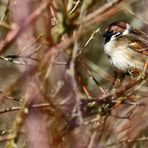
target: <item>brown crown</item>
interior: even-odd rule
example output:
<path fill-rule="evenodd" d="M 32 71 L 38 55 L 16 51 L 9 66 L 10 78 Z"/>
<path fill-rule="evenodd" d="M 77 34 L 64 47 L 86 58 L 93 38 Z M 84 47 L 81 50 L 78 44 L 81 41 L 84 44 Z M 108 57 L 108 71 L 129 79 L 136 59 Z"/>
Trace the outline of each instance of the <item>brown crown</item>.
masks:
<path fill-rule="evenodd" d="M 118 32 L 124 32 L 127 26 L 127 23 L 123 22 L 115 22 L 111 23 L 108 27 L 109 28 L 106 28 L 105 32 L 115 32 L 113 31 Z"/>

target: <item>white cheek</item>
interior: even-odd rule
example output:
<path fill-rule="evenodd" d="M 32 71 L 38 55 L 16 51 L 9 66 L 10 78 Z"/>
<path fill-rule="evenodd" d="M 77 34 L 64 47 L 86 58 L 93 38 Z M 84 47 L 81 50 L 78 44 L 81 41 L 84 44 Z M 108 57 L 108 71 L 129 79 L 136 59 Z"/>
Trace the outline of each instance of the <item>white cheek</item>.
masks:
<path fill-rule="evenodd" d="M 126 28 L 124 32 L 123 31 L 123 35 L 129 34 L 130 29 L 131 31 L 131 26 L 128 24 L 126 24 Z"/>
<path fill-rule="evenodd" d="M 114 36 L 113 34 L 110 40 L 110 41 L 114 41 L 117 37 L 116 38 L 116 33 Z"/>

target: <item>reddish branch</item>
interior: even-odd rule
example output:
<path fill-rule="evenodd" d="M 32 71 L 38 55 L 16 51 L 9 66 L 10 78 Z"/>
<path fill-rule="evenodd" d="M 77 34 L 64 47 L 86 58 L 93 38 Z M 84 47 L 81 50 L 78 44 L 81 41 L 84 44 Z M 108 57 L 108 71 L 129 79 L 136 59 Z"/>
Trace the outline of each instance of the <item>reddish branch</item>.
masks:
<path fill-rule="evenodd" d="M 95 21 L 93 20 L 95 20 L 99 17 L 102 18 L 98 15 L 105 13 L 108 13 L 106 12 L 110 11 L 110 9 L 114 10 L 113 9 L 115 10 L 116 7 L 113 6 L 118 6 L 118 4 L 122 4 L 120 3 L 126 0 L 111 0 L 113 1 L 109 1 L 101 7 L 95 11 L 91 13 L 87 16 L 86 17 L 83 21 L 84 23 L 93 22 Z M 107 18 L 103 18 L 104 19 L 105 19 Z"/>
<path fill-rule="evenodd" d="M 107 99 L 111 97 L 115 97 L 116 98 L 121 96 L 122 94 L 123 96 L 123 93 L 130 89 L 131 88 L 132 88 L 137 84 L 142 81 L 140 80 L 131 80 L 125 85 L 120 86 L 117 90 L 110 92 L 100 97 L 99 96 L 99 100 L 103 100 Z"/>
<path fill-rule="evenodd" d="M 49 146 L 48 136 L 46 122 L 45 114 L 38 109 L 34 110 L 31 109 L 30 106 L 35 103 L 42 102 L 44 101 L 44 98 L 40 92 L 39 86 L 36 84 L 35 77 L 37 75 L 33 75 L 30 73 L 30 69 L 32 72 L 32 68 L 28 67 L 26 67 L 25 71 L 28 71 L 28 73 L 24 73 L 27 75 L 23 75 L 22 79 L 25 79 L 25 83 L 23 83 L 20 87 L 22 96 L 22 100 L 20 109 L 13 123 L 12 128 L 12 133 L 14 134 L 14 138 L 7 142 L 6 144 L 6 148 L 9 147 L 14 147 L 15 143 L 17 140 L 19 136 L 22 126 L 24 126 L 25 132 L 25 136 L 27 140 L 25 141 L 27 146 L 30 147 L 34 147 L 38 148 L 43 147 L 48 148 Z M 43 11 L 46 8 L 49 1 L 45 2 L 42 2 L 40 6 L 32 13 L 30 14 L 29 0 L 25 0 L 27 1 L 16 0 L 15 5 L 12 1 L 11 5 L 15 6 L 11 8 L 12 9 L 13 19 L 17 25 L 16 26 L 15 30 L 7 34 L 6 38 L 2 44 L 0 51 L 1 53 L 6 47 L 6 46 L 11 44 L 20 34 L 24 35 L 29 38 L 26 39 L 21 36 L 20 35 L 19 42 L 17 39 L 17 44 L 20 49 L 22 50 L 26 43 L 28 45 L 33 37 L 34 31 L 29 29 L 31 28 L 28 26 L 33 24 L 33 23 Z M 29 54 L 33 52 L 31 48 L 28 52 L 21 50 L 20 50 L 20 54 L 22 55 Z M 18 12 L 22 12 L 24 14 L 20 15 Z M 49 15 L 49 19 L 51 19 L 50 17 Z M 33 71 L 36 72 L 38 71 Z"/>
<path fill-rule="evenodd" d="M 25 30 L 32 22 L 36 20 L 43 10 L 45 10 L 45 7 L 46 9 L 48 3 L 50 2 L 48 0 L 47 2 L 41 3 L 39 7 L 34 11 L 33 12 L 32 14 L 28 16 L 29 17 L 25 20 L 23 21 L 25 22 L 20 25 L 22 26 L 17 26 L 16 23 L 13 27 L 14 29 L 8 33 L 4 39 L 0 42 L 0 54 L 2 54 L 10 44 L 14 42 L 19 36 L 24 30 L 25 32 Z"/>
<path fill-rule="evenodd" d="M 10 95 L 14 88 L 10 88 L 13 86 L 20 83 L 21 81 L 21 86 L 23 86 L 24 85 L 24 95 L 26 92 L 26 94 L 30 93 L 29 96 L 28 100 L 32 103 L 32 101 L 36 103 L 36 99 L 42 100 L 43 99 L 37 84 L 36 83 L 33 78 L 33 75 L 40 71 L 45 70 L 48 66 L 49 71 L 48 76 L 49 77 L 51 71 L 52 73 L 52 68 L 53 62 L 61 50 L 68 48 L 75 40 L 75 38 L 72 34 L 72 36 L 68 37 L 63 40 L 58 44 L 54 45 L 53 44 L 49 51 L 48 46 L 46 51 L 44 54 L 40 64 L 39 65 L 35 65 L 31 68 L 30 69 L 26 69 L 24 73 L 22 75 L 14 84 L 10 86 L 3 92 Z M 28 117 L 29 117 L 26 121 L 26 129 L 28 133 L 31 131 L 31 133 L 28 137 L 30 138 L 30 145 L 32 146 L 36 145 L 38 147 L 45 145 L 44 147 L 48 147 L 47 137 L 45 129 L 46 129 L 45 121 L 42 117 L 43 115 L 40 111 L 34 112 L 36 111 L 31 110 L 31 112 Z M 7 46 L 8 46 L 18 38 L 22 32 L 24 32 L 28 26 L 32 24 L 38 17 L 43 10 L 47 7 L 48 2 L 44 2 L 46 3 L 43 3 L 30 15 L 28 17 L 25 21 L 21 26 L 16 26 L 12 31 L 7 34 L 5 38 L 0 44 L 0 53 L 4 53 L 2 52 L 5 51 Z M 82 21 L 84 24 L 84 26 L 88 26 L 91 24 L 101 23 L 103 21 L 121 10 L 121 8 L 114 7 L 116 3 L 116 5 L 120 4 L 124 0 L 116 0 L 108 3 L 104 5 L 94 12 L 85 17 L 87 18 Z M 139 81 L 136 81 L 132 80 L 134 81 L 129 81 L 126 85 L 119 87 L 116 91 L 105 94 L 97 99 L 93 99 L 96 100 L 99 104 L 99 101 L 105 101 L 110 98 L 114 97 L 115 98 L 119 97 L 124 94 L 123 93 L 131 88 L 133 88 L 137 83 L 138 85 Z M 23 110 L 20 111 L 22 117 L 22 113 L 25 116 L 21 122 L 19 126 L 20 126 L 17 132 L 18 132 L 13 138 L 17 137 L 19 132 L 26 117 L 26 115 L 24 112 L 26 106 L 28 110 L 28 102 L 26 102 L 25 101 Z M 43 129 L 43 133 L 41 133 L 45 136 L 41 137 L 38 135 L 37 139 L 34 139 L 35 134 L 32 132 L 36 132 L 36 130 L 40 130 L 39 128 Z M 76 33 L 77 39 L 79 39 L 83 36 L 84 32 L 80 31 L 81 32 L 77 31 Z M 34 84 L 33 85 L 28 92 L 27 88 L 28 87 L 26 84 L 30 83 Z M 50 33 L 47 39 L 49 43 L 51 39 Z M 87 73 L 92 77 L 88 70 Z M 81 22 L 77 22 L 78 25 Z M 23 83 L 24 81 L 26 83 L 24 84 Z M 42 142 L 39 140 L 43 140 Z M 87 32 L 86 29 L 85 32 Z M 49 45 L 51 45 L 50 42 Z M 50 15 L 49 18 L 50 20 Z M 31 94 L 30 92 L 31 89 Z M 31 118 L 34 117 L 36 118 Z M 42 119 L 44 120 L 39 120 Z M 35 125 L 34 127 L 32 126 Z"/>

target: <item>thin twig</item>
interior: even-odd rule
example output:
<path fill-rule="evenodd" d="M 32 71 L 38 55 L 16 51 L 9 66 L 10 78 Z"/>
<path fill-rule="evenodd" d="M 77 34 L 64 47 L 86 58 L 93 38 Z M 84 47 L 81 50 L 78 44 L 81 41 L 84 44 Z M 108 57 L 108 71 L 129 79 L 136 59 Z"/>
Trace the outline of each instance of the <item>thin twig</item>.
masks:
<path fill-rule="evenodd" d="M 0 21 L 0 28 L 1 26 L 6 28 L 7 29 L 11 30 L 12 28 L 10 25 L 3 21 Z"/>
<path fill-rule="evenodd" d="M 85 71 L 88 73 L 89 77 L 93 80 L 100 90 L 103 95 L 105 92 L 104 90 L 96 79 L 88 69 L 87 67 L 80 57 L 77 58 L 80 63 Z"/>
<path fill-rule="evenodd" d="M 33 109 L 38 108 L 42 108 L 47 107 L 49 111 L 50 110 L 52 112 L 54 112 L 54 109 L 51 108 L 49 103 L 43 103 L 39 104 L 34 104 L 31 106 L 29 107 Z M 20 110 L 21 108 L 21 106 L 13 106 L 15 107 L 10 107 L 3 109 L 0 110 L 0 114 L 11 112 Z"/>
<path fill-rule="evenodd" d="M 99 19 L 100 18 L 101 19 L 101 17 L 99 15 L 101 14 L 104 15 L 103 13 L 107 13 L 107 11 L 111 10 L 109 9 L 113 9 L 116 10 L 115 9 L 119 4 L 125 0 L 110 0 L 110 1 L 106 3 L 101 7 L 95 11 L 89 14 L 85 17 L 83 21 L 77 22 L 78 24 L 81 23 L 86 24 L 84 25 L 88 26 L 92 24 L 96 23 L 97 19 Z M 104 21 L 105 19 L 106 18 L 102 18 Z M 116 11 L 120 11 L 118 9 Z M 99 18 L 96 17 L 98 16 L 100 17 Z M 112 7 L 115 6 L 116 6 L 116 7 Z"/>
<path fill-rule="evenodd" d="M 0 26 L 2 26 L 8 29 L 12 29 L 11 28 L 8 24 L 3 21 L 5 21 L 9 11 L 10 0 L 8 0 L 6 8 L 4 14 L 0 20 Z M 4 30 L 0 30 L 0 34 L 1 38 L 4 32 L 2 31 Z"/>
<path fill-rule="evenodd" d="M 88 87 L 84 85 L 82 81 L 82 77 L 78 74 L 77 75 L 78 78 L 77 78 L 85 94 L 88 98 L 89 99 L 91 99 L 92 98 L 87 88 Z"/>
<path fill-rule="evenodd" d="M 73 87 L 74 92 L 75 94 L 74 93 L 76 100 L 76 109 L 79 121 L 80 126 L 83 122 L 83 119 L 82 114 L 80 108 L 80 98 L 77 85 L 75 78 L 75 70 L 74 72 L 75 66 L 75 62 L 79 47 L 78 49 L 78 44 L 76 39 L 73 50 L 72 57 L 70 64 L 70 66 L 68 70 L 69 75 L 71 79 L 71 83 Z"/>
<path fill-rule="evenodd" d="M 91 136 L 90 143 L 89 141 L 88 148 L 93 148 L 93 146 L 96 136 L 97 132 L 94 132 Z"/>
<path fill-rule="evenodd" d="M 34 41 L 33 41 L 29 44 L 23 48 L 22 47 L 21 51 L 25 50 L 31 46 L 43 37 L 45 33 L 42 33 L 40 34 L 36 37 Z M 35 53 L 39 51 L 40 48 L 38 48 L 37 49 L 36 48 L 34 52 L 29 54 L 30 55 L 25 55 L 27 56 L 31 56 L 35 54 Z M 38 46 L 40 47 L 42 45 Z"/>
<path fill-rule="evenodd" d="M 148 137 L 140 137 L 142 138 L 132 139 L 128 139 L 122 140 L 119 142 L 108 144 L 105 146 L 109 147 L 115 145 L 125 144 L 129 143 L 138 142 L 148 141 Z"/>
<path fill-rule="evenodd" d="M 11 140 L 15 138 L 15 134 L 10 134 L 8 135 L 0 136 L 0 142 L 5 141 Z"/>
<path fill-rule="evenodd" d="M 92 39 L 94 39 L 95 35 L 99 32 L 100 34 L 100 27 L 98 28 L 92 33 L 90 37 L 87 41 L 84 46 L 85 47 L 89 44 Z"/>
<path fill-rule="evenodd" d="M 115 98 L 120 96 L 126 91 L 133 87 L 140 82 L 142 81 L 140 80 L 133 80 L 129 81 L 126 85 L 120 86 L 117 90 L 109 92 L 100 97 L 99 96 L 99 101 L 101 99 L 102 100 L 110 98 L 114 96 Z"/>
<path fill-rule="evenodd" d="M 76 1 L 74 6 L 69 13 L 70 14 L 72 14 L 75 10 L 79 4 L 80 2 L 80 0 L 77 0 L 77 3 Z"/>
<path fill-rule="evenodd" d="M 132 15 L 145 24 L 148 25 L 148 22 L 143 19 L 139 16 L 138 16 L 130 9 L 126 6 L 125 9 L 127 11 Z"/>

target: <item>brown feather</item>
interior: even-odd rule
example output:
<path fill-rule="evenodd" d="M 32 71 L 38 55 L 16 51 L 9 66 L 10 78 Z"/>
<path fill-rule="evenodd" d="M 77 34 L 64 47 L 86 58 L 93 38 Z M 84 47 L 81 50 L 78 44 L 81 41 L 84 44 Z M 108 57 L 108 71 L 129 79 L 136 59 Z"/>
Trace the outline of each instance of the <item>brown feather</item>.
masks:
<path fill-rule="evenodd" d="M 129 44 L 129 48 L 133 49 L 135 51 L 143 54 L 148 56 L 148 46 L 147 48 L 148 45 L 143 42 L 139 40 L 134 40 L 136 41 L 131 41 L 133 42 Z"/>

